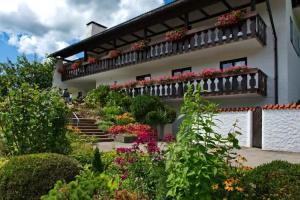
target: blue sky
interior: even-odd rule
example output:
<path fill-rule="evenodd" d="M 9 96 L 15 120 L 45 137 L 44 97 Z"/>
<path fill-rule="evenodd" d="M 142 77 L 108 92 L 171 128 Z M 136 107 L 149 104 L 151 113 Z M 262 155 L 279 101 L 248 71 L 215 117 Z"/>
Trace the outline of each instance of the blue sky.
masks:
<path fill-rule="evenodd" d="M 0 10 L 0 63 L 5 62 L 9 59 L 15 61 L 17 56 L 24 54 L 32 60 L 35 53 L 41 60 L 47 54 L 62 48 L 70 44 L 85 38 L 85 24 L 92 20 L 110 27 L 154 8 L 173 1 L 174 0 L 104 0 L 100 1 L 88 0 L 45 0 L 41 1 L 31 0 L 12 0 L 1 5 Z M 72 13 L 67 11 L 72 9 Z"/>

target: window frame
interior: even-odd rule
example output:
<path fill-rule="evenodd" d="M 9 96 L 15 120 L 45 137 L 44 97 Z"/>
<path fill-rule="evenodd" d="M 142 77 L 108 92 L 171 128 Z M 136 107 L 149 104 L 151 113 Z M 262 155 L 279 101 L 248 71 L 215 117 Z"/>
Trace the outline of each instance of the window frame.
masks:
<path fill-rule="evenodd" d="M 142 75 L 136 76 L 136 81 L 140 81 L 145 80 L 146 77 L 149 77 L 151 81 L 151 78 L 152 80 L 151 74 L 146 74 Z"/>
<path fill-rule="evenodd" d="M 174 76 L 174 74 L 180 72 L 181 74 L 185 71 L 188 71 L 189 69 L 189 72 L 192 72 L 192 67 L 187 67 L 183 68 L 179 68 L 172 70 L 172 76 Z"/>
<path fill-rule="evenodd" d="M 243 58 L 239 58 L 230 60 L 221 61 L 220 64 L 220 69 L 223 70 L 224 69 L 223 65 L 230 63 L 234 64 L 234 63 L 238 62 L 245 61 L 245 65 L 247 65 L 248 61 L 247 57 L 241 57 Z M 231 65 L 234 66 L 236 65 Z"/>

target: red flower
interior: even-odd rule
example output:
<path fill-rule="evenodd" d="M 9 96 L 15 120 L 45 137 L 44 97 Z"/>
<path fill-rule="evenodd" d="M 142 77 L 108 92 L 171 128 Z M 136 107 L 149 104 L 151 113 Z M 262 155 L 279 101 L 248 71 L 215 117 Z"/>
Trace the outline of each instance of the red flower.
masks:
<path fill-rule="evenodd" d="M 242 12 L 239 10 L 235 10 L 237 11 L 233 11 L 229 13 L 227 13 L 218 17 L 217 20 L 217 21 L 216 25 L 219 26 L 224 27 L 232 25 L 237 23 L 241 20 L 242 16 Z"/>
<path fill-rule="evenodd" d="M 92 57 L 88 57 L 87 63 L 88 61 L 89 64 L 93 64 L 96 63 L 97 59 L 96 61 L 96 58 Z"/>
<path fill-rule="evenodd" d="M 77 61 L 75 62 L 71 65 L 71 67 L 74 71 L 75 70 L 79 68 L 81 64 L 81 62 L 79 61 Z"/>
<path fill-rule="evenodd" d="M 136 42 L 132 44 L 131 49 L 134 51 L 142 50 L 147 47 L 147 46 L 149 42 L 149 40 L 143 40 Z"/>
<path fill-rule="evenodd" d="M 173 41 L 177 41 L 183 38 L 185 35 L 187 31 L 187 30 L 184 26 L 183 28 L 179 28 L 179 29 L 166 32 L 165 37 L 166 41 L 170 41 L 169 42 Z"/>
<path fill-rule="evenodd" d="M 149 154 L 160 152 L 160 150 L 157 145 L 157 142 L 153 141 L 149 141 L 147 144 L 147 149 L 148 153 L 151 153 Z"/>
<path fill-rule="evenodd" d="M 208 78 L 220 75 L 221 73 L 222 75 L 222 71 L 219 69 L 208 69 L 210 68 L 202 70 L 201 75 L 201 77 Z"/>
<path fill-rule="evenodd" d="M 109 133 L 115 135 L 122 133 L 126 133 L 127 132 L 126 127 L 127 126 L 119 125 L 115 125 L 110 128 L 108 130 Z"/>
<path fill-rule="evenodd" d="M 250 68 L 246 66 L 233 66 L 231 67 L 230 67 L 224 70 L 224 73 L 227 74 L 234 74 L 247 72 Z"/>

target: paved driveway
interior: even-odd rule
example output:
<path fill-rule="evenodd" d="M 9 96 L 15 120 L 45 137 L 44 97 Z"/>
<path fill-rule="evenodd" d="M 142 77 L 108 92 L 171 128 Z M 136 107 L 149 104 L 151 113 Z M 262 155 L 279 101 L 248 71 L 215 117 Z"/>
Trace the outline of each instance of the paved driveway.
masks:
<path fill-rule="evenodd" d="M 253 167 L 257 166 L 261 164 L 270 162 L 274 160 L 285 160 L 292 163 L 300 163 L 300 153 L 283 152 L 269 151 L 262 151 L 261 149 L 253 148 L 243 148 L 240 150 L 238 150 L 238 153 L 245 157 L 246 157 L 247 161 L 245 165 Z M 131 145 L 132 144 L 127 144 L 115 142 L 104 142 L 100 143 L 97 143 L 98 148 L 102 151 L 110 151 L 113 149 L 120 147 L 130 147 Z M 158 145 L 162 145 L 164 144 L 160 144 Z"/>

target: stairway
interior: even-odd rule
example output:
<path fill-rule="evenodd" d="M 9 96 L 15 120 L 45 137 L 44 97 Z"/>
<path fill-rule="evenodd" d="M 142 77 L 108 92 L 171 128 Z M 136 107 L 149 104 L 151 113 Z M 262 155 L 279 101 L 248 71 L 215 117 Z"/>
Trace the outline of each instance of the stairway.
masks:
<path fill-rule="evenodd" d="M 113 141 L 113 139 L 110 134 L 108 134 L 100 130 L 96 124 L 96 120 L 92 119 L 84 118 L 82 116 L 76 115 L 77 117 L 77 119 L 73 113 L 73 117 L 71 119 L 71 125 L 74 127 L 78 128 L 83 134 L 82 133 L 83 138 L 88 137 L 92 137 L 98 142 L 108 142 Z"/>

